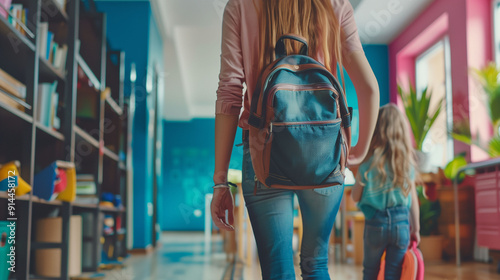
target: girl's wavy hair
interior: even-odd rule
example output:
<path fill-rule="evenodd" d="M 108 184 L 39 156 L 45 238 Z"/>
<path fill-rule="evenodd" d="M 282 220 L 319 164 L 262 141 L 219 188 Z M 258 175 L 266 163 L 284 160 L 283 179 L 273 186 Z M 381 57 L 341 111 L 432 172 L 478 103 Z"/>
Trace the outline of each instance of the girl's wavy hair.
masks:
<path fill-rule="evenodd" d="M 401 188 L 402 192 L 406 197 L 409 193 L 411 184 L 410 173 L 415 166 L 414 157 L 414 150 L 411 142 L 409 129 L 405 117 L 396 105 L 392 104 L 388 104 L 381 107 L 379 111 L 376 127 L 370 145 L 368 154 L 365 159 L 372 158 L 370 168 L 362 175 L 366 181 L 367 177 L 369 171 L 375 169 L 377 175 L 376 182 L 386 182 L 388 177 L 392 178 L 392 185 L 391 190 L 397 187 Z"/>
<path fill-rule="evenodd" d="M 259 72 L 275 60 L 274 47 L 279 37 L 285 34 L 292 33 L 306 38 L 309 45 L 309 55 L 317 60 L 323 59 L 325 66 L 330 72 L 335 73 L 337 64 L 342 70 L 342 48 L 343 34 L 337 16 L 334 12 L 332 5 L 331 0 L 260 0 L 260 5 L 254 3 L 259 13 L 260 33 L 260 41 L 259 52 L 260 56 L 259 67 Z M 291 42 L 288 39 L 285 43 L 287 53 L 299 53 L 301 45 L 297 42 Z M 343 82 L 343 71 L 340 70 Z"/>

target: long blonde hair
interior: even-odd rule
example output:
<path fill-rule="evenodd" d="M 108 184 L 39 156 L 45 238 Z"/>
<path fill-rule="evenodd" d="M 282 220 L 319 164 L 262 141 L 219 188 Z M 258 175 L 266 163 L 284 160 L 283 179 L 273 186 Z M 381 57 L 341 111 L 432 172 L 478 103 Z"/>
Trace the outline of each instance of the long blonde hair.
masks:
<path fill-rule="evenodd" d="M 317 60 L 320 55 L 323 57 L 325 66 L 330 72 L 334 73 L 337 69 L 332 69 L 332 57 L 336 60 L 341 70 L 342 68 L 342 33 L 339 22 L 332 6 L 331 0 L 261 0 L 261 5 L 259 14 L 260 30 L 260 47 L 259 52 L 260 56 L 259 67 L 259 72 L 261 71 L 275 59 L 274 50 L 275 45 L 280 36 L 290 33 L 296 34 L 306 38 L 309 45 L 309 55 Z M 285 43 L 287 53 L 299 53 L 300 47 L 299 43 L 286 41 Z M 341 73 L 343 79 L 343 71 Z"/>
<path fill-rule="evenodd" d="M 369 171 L 375 168 L 378 174 L 376 180 L 384 185 L 388 176 L 392 177 L 392 188 L 400 187 L 406 197 L 410 191 L 411 182 L 410 173 L 414 165 L 414 154 L 405 117 L 396 105 L 392 104 L 388 104 L 381 107 L 379 111 L 378 118 L 374 134 L 371 141 L 368 154 L 365 159 L 371 159 L 371 165 L 363 175 L 366 180 Z"/>

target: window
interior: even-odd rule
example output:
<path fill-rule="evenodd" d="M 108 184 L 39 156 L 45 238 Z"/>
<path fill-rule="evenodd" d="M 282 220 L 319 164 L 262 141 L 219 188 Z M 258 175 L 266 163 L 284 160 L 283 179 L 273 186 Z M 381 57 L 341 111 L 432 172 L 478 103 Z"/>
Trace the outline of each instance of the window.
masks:
<path fill-rule="evenodd" d="M 423 151 L 429 153 L 431 157 L 431 164 L 434 169 L 438 167 L 443 167 L 452 159 L 454 154 L 453 147 L 453 140 L 447 133 L 453 124 L 452 102 L 451 81 L 451 65 L 449 53 L 449 42 L 448 38 L 444 38 L 416 58 L 416 92 L 421 94 L 426 87 L 430 90 L 432 95 L 431 102 L 431 111 L 436 108 L 437 102 L 440 98 L 444 98 L 443 105 L 441 112 L 423 143 Z"/>
<path fill-rule="evenodd" d="M 494 24 L 493 29 L 494 35 L 493 37 L 494 41 L 494 50 L 495 58 L 497 65 L 500 65 L 500 0 L 494 0 L 493 3 L 493 24 Z"/>

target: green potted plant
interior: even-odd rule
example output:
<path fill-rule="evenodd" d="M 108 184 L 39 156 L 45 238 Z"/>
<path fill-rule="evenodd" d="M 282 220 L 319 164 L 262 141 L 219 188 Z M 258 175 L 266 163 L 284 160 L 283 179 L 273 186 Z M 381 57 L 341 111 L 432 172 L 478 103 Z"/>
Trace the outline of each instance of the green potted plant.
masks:
<path fill-rule="evenodd" d="M 426 87 L 419 95 L 416 91 L 414 85 L 413 87 L 410 82 L 409 92 L 405 92 L 399 84 L 398 87 L 398 93 L 401 98 L 408 121 L 414 138 L 417 157 L 417 163 L 420 171 L 426 172 L 429 171 L 429 156 L 422 150 L 424 141 L 428 133 L 435 122 L 441 111 L 443 102 L 443 98 L 439 99 L 435 107 L 431 109 L 431 103 L 432 93 L 430 89 Z"/>
<path fill-rule="evenodd" d="M 441 214 L 441 206 L 439 201 L 437 198 L 437 194 L 436 185 L 433 183 L 426 183 L 425 186 L 417 186 L 417 191 L 420 209 L 420 231 L 421 237 L 420 250 L 421 250 L 425 260 L 432 262 L 441 260 L 442 256 L 442 244 L 443 236 L 439 234 L 438 228 L 439 224 L 438 221 Z"/>

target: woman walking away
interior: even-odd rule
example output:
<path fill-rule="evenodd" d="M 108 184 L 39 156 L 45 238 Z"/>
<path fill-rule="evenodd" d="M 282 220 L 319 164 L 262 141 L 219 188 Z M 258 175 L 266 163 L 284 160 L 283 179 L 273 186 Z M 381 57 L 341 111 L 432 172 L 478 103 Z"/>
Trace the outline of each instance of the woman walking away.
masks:
<path fill-rule="evenodd" d="M 358 96 L 360 117 L 359 144 L 351 149 L 347 164 L 359 164 L 368 151 L 368 145 L 375 127 L 379 101 L 378 84 L 362 49 L 356 26 L 352 7 L 348 0 L 228 0 L 223 19 L 220 81 L 217 93 L 215 127 L 215 149 L 214 192 L 211 208 L 212 217 L 216 226 L 225 230 L 233 230 L 233 201 L 227 180 L 227 173 L 236 131 L 238 124 L 243 130 L 243 176 L 242 189 L 255 236 L 263 279 L 295 279 L 292 247 L 293 227 L 293 196 L 297 195 L 301 210 L 304 230 L 301 246 L 300 265 L 303 279 L 330 279 L 327 268 L 328 256 L 328 241 L 343 193 L 343 185 L 338 185 L 308 190 L 293 190 L 268 188 L 255 178 L 255 173 L 251 161 L 248 138 L 250 106 L 258 77 L 265 68 L 276 59 L 274 47 L 279 37 L 290 33 L 304 38 L 309 44 L 309 55 L 335 75 L 337 66 L 344 67 L 352 80 Z M 287 43 L 287 53 L 299 53 L 301 46 Z M 243 94 L 244 84 L 247 88 Z"/>
<path fill-rule="evenodd" d="M 377 279 L 382 255 L 386 251 L 385 264 L 385 279 L 400 279 L 403 259 L 410 242 L 410 238 L 414 239 L 418 244 L 420 240 L 419 205 L 414 181 L 415 177 L 412 148 L 405 117 L 395 105 L 389 104 L 380 108 L 376 127 L 367 157 L 359 167 L 355 186 L 353 187 L 352 196 L 365 216 L 363 280 Z"/>

